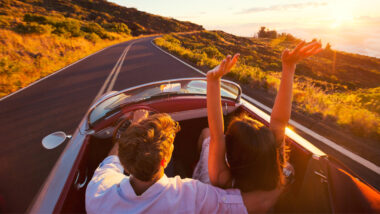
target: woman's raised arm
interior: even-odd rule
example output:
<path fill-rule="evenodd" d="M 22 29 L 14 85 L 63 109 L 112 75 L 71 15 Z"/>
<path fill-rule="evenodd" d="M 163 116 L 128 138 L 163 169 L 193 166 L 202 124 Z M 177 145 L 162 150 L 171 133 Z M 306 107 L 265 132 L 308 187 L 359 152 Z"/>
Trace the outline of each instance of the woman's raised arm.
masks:
<path fill-rule="evenodd" d="M 296 65 L 301 60 L 318 53 L 322 50 L 320 42 L 313 42 L 305 46 L 305 42 L 302 42 L 297 45 L 293 51 L 289 51 L 288 49 L 284 50 L 282 54 L 282 74 L 280 86 L 275 101 L 271 116 L 270 123 L 270 128 L 274 134 L 276 139 L 276 142 L 279 143 L 282 148 L 284 148 L 284 143 L 285 129 L 287 125 L 290 118 L 291 113 L 292 101 L 292 94 L 293 82 Z M 285 151 L 281 151 L 283 156 Z"/>
<path fill-rule="evenodd" d="M 210 143 L 208 165 L 209 175 L 211 183 L 216 186 L 223 187 L 227 187 L 230 182 L 231 178 L 229 169 L 225 161 L 225 154 L 226 150 L 224 134 L 224 129 L 223 114 L 221 104 L 220 83 L 221 77 L 230 71 L 237 61 L 239 54 L 236 54 L 233 58 L 230 56 L 223 60 L 222 63 L 207 73 L 207 106 L 208 120 L 210 132 Z"/>

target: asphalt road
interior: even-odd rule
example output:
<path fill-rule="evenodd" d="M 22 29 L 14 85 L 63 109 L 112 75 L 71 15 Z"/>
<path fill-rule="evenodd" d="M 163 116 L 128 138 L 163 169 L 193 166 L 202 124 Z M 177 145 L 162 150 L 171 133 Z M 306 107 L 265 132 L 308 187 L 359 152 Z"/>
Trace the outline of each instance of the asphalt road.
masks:
<path fill-rule="evenodd" d="M 0 143 L 1 147 L 0 154 L 0 198 L 0 203 L 5 204 L 5 211 L 21 212 L 25 211 L 46 178 L 64 148 L 65 144 L 53 150 L 47 150 L 42 147 L 41 140 L 46 135 L 59 130 L 69 133 L 73 133 L 124 50 L 132 42 L 130 41 L 112 47 L 98 53 L 38 83 L 31 86 L 24 90 L 5 99 L 0 102 Z M 200 76 L 200 75 L 153 47 L 150 42 L 151 38 L 143 38 L 132 45 L 125 59 L 113 89 L 118 90 L 141 84 L 159 80 L 184 77 Z"/>
<path fill-rule="evenodd" d="M 110 80 L 106 87 L 115 90 L 119 90 L 149 82 L 168 79 L 186 77 L 198 77 L 202 75 L 154 47 L 150 42 L 152 38 L 145 38 L 127 42 L 110 47 L 75 64 L 1 101 L 0 106 L 0 207 L 5 206 L 4 212 L 22 212 L 26 210 L 46 178 L 64 148 L 64 144 L 53 150 L 47 150 L 42 147 L 41 142 L 42 138 L 48 134 L 59 130 L 71 134 L 77 127 L 80 121 L 99 92 L 125 49 L 133 42 L 125 58 L 114 84 Z"/>

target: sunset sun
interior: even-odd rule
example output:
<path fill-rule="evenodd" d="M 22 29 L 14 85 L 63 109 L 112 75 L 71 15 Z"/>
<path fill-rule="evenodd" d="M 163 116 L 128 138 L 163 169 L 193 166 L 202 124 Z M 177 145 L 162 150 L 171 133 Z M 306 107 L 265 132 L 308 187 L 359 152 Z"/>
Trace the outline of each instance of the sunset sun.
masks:
<path fill-rule="evenodd" d="M 330 18 L 332 22 L 331 23 L 330 28 L 334 29 L 338 28 L 343 25 L 349 25 L 353 23 L 354 22 L 353 9 L 353 5 L 348 3 L 341 3 L 339 4 L 337 3 L 332 6 L 331 15 L 331 17 Z"/>

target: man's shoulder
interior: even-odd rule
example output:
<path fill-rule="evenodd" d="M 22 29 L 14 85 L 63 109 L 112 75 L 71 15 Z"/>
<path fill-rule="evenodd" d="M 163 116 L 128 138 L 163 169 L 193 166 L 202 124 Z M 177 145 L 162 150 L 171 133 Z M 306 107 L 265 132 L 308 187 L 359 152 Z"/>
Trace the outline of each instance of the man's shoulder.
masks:
<path fill-rule="evenodd" d="M 123 169 L 120 164 L 119 160 L 117 156 L 108 156 L 99 166 L 95 171 L 93 176 L 86 189 L 86 200 L 93 197 L 97 195 L 103 195 L 107 192 L 112 192 L 112 188 L 120 184 L 123 180 L 127 180 L 130 178 L 122 173 Z"/>
<path fill-rule="evenodd" d="M 189 191 L 187 190 L 196 191 L 201 191 L 203 190 L 208 191 L 223 192 L 228 191 L 215 186 L 210 185 L 212 184 L 207 184 L 195 179 L 189 178 L 181 178 L 180 176 L 177 176 L 173 177 L 168 177 L 168 184 L 172 186 L 174 188 L 179 188 L 179 190 Z"/>
<path fill-rule="evenodd" d="M 190 178 L 180 178 L 181 177 L 177 176 L 168 178 L 169 180 L 169 184 L 173 185 L 177 185 L 177 187 L 183 186 L 182 190 L 183 189 L 188 189 L 185 187 L 188 187 L 196 191 L 202 191 L 215 192 L 216 194 L 239 195 L 241 198 L 241 191 L 238 189 L 234 189 L 230 188 L 228 189 L 224 189 L 214 186 L 210 184 L 204 183 L 198 180 Z"/>
<path fill-rule="evenodd" d="M 186 184 L 190 184 L 199 185 L 197 184 L 203 185 L 207 185 L 198 180 L 190 178 L 181 178 L 181 177 L 177 175 L 178 176 L 172 177 L 168 177 L 169 183 L 175 183 Z"/>

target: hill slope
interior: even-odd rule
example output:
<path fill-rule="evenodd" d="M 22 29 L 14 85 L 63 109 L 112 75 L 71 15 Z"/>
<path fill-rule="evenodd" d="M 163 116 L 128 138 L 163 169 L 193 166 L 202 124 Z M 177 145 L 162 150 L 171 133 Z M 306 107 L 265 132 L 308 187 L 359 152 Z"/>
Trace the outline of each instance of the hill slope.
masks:
<path fill-rule="evenodd" d="M 133 8 L 127 8 L 102 0 L 1 0 L 0 6 L 0 97 L 4 96 L 26 86 L 31 83 L 83 57 L 112 44 L 128 40 L 136 36 L 173 32 L 197 31 L 202 30 L 202 26 L 187 22 L 183 22 L 170 18 L 162 17 L 139 11 Z"/>
<path fill-rule="evenodd" d="M 380 59 L 361 55 L 337 51 L 327 48 L 324 51 L 303 61 L 297 66 L 294 87 L 294 106 L 296 110 L 306 114 L 310 117 L 318 117 L 330 123 L 337 124 L 349 132 L 373 140 L 376 147 L 380 148 L 379 140 L 380 136 Z M 288 34 L 279 35 L 274 38 L 249 38 L 236 36 L 220 31 L 204 31 L 188 34 L 171 34 L 155 40 L 158 45 L 206 70 L 215 66 L 228 54 L 241 53 L 238 63 L 228 76 L 241 84 L 246 85 L 253 91 L 262 89 L 269 93 L 266 97 L 274 97 L 279 86 L 281 66 L 281 52 L 286 48 L 293 48 L 300 40 Z"/>
<path fill-rule="evenodd" d="M 204 30 L 202 26 L 188 22 L 184 22 L 169 18 L 155 15 L 140 11 L 134 8 L 128 8 L 103 0 L 4 0 L 4 2 L 0 4 L 1 9 L 0 14 L 22 17 L 23 14 L 30 13 L 48 16 L 52 15 L 52 14 L 71 18 L 88 22 L 95 22 L 103 26 L 107 25 L 107 23 L 125 23 L 131 31 L 132 35 L 175 32 Z"/>

